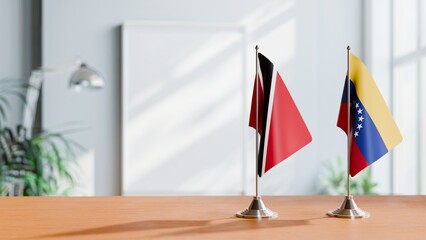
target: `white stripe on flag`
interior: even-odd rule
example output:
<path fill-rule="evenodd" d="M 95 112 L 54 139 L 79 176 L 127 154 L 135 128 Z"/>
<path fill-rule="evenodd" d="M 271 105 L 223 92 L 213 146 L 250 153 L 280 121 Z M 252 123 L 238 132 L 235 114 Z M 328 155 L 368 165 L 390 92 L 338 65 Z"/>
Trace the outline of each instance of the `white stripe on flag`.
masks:
<path fill-rule="evenodd" d="M 260 81 L 260 83 L 262 91 L 264 91 L 263 82 L 263 77 L 262 72 L 260 66 L 260 64 L 258 64 L 258 76 L 255 77 L 259 77 Z M 259 58 L 258 61 L 259 62 L 260 62 Z M 256 81 L 259 79 L 255 79 Z"/>
<path fill-rule="evenodd" d="M 269 137 L 269 133 L 271 120 L 272 110 L 274 100 L 274 96 L 276 83 L 277 75 L 277 71 L 275 71 L 275 66 L 272 70 L 273 72 L 271 82 L 270 94 L 269 97 L 268 110 L 266 122 L 265 137 L 263 149 L 262 166 L 262 176 L 265 172 L 266 156 Z"/>

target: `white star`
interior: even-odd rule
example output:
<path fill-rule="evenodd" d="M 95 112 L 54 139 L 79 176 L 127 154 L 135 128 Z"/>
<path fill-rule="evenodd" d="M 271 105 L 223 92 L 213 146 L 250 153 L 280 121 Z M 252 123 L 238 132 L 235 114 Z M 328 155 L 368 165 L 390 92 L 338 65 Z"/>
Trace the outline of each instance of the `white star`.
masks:
<path fill-rule="evenodd" d="M 357 137 L 358 137 L 359 133 L 358 131 L 355 131 L 354 136 Z"/>
<path fill-rule="evenodd" d="M 362 127 L 363 128 L 362 124 L 357 124 L 357 128 L 359 131 Z"/>
<path fill-rule="evenodd" d="M 357 110 L 358 114 L 362 114 L 363 108 L 362 110 L 361 108 Z"/>
<path fill-rule="evenodd" d="M 362 122 L 364 119 L 365 118 L 361 115 L 362 116 L 358 117 L 358 121 Z"/>
<path fill-rule="evenodd" d="M 356 103 L 356 108 L 359 108 L 359 103 Z"/>

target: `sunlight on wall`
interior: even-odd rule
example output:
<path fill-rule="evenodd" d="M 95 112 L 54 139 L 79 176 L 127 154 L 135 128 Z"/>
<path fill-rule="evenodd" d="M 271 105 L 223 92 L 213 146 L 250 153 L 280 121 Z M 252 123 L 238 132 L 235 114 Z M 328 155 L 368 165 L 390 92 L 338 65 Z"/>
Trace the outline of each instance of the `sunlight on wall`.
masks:
<path fill-rule="evenodd" d="M 289 11 L 293 8 L 295 4 L 293 0 L 288 0 L 286 1 L 265 1 L 260 5 L 256 9 L 256 10 L 249 14 L 238 22 L 239 24 L 247 26 L 249 33 L 263 28 L 267 25 L 272 21 L 275 21 L 284 17 L 290 16 Z"/>
<path fill-rule="evenodd" d="M 328 31 L 336 31 L 335 27 L 348 28 L 340 23 L 335 25 L 328 23 L 341 15 L 332 16 L 325 22 L 317 22 L 323 15 L 318 15 L 317 1 L 307 0 L 303 3 L 290 1 L 269 1 L 252 8 L 231 23 L 148 22 L 124 27 L 123 50 L 124 97 L 123 176 L 123 195 L 136 195 L 241 194 L 250 195 L 254 193 L 255 137 L 254 130 L 247 125 L 255 72 L 255 45 L 259 45 L 260 51 L 272 61 L 284 80 L 314 136 L 315 141 L 268 172 L 261 180 L 262 194 L 301 194 L 314 193 L 322 158 L 316 153 L 326 145 L 340 142 L 338 138 L 330 140 L 330 131 L 341 133 L 335 126 L 335 115 L 341 92 L 333 83 L 339 81 L 341 76 L 334 78 L 340 72 L 344 73 L 344 62 L 329 66 L 318 54 L 317 44 L 325 42 Z M 317 122 L 319 117 L 329 125 L 324 128 L 324 135 L 318 136 Z M 346 47 L 348 36 L 342 33 L 332 41 Z M 318 68 L 326 65 L 331 69 L 324 76 L 318 75 Z M 335 101 L 336 108 L 324 107 L 319 113 L 318 105 L 331 106 L 328 100 Z M 325 92 L 338 97 L 316 99 Z M 341 59 L 324 55 L 334 63 Z M 333 149 L 333 158 L 342 149 Z M 327 31 L 317 33 L 318 26 Z M 329 123 L 328 116 L 334 117 Z M 324 13 L 328 17 L 327 6 Z"/>
<path fill-rule="evenodd" d="M 230 28 L 229 32 L 217 33 L 211 35 L 203 42 L 200 45 L 189 50 L 186 57 L 180 60 L 174 68 L 172 72 L 172 77 L 177 79 L 182 78 L 189 75 L 193 72 L 200 68 L 207 63 L 218 54 L 226 51 L 231 46 L 241 45 L 242 38 L 241 33 L 236 33 L 234 28 Z M 220 29 L 220 31 L 223 31 L 222 28 L 228 28 L 225 26 L 213 26 L 211 27 Z M 241 27 L 241 31 L 243 30 Z"/>

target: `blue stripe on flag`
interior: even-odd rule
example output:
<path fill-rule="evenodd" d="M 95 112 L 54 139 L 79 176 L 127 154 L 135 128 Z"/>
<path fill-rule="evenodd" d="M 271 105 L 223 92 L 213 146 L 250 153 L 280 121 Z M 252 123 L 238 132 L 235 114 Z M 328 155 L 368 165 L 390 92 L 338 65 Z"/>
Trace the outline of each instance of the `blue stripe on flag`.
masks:
<path fill-rule="evenodd" d="M 353 136 L 356 143 L 362 154 L 369 165 L 376 161 L 388 152 L 383 140 L 370 116 L 360 101 L 355 91 L 350 91 L 355 95 L 351 95 L 351 99 L 353 99 L 351 108 L 353 119 Z M 350 85 L 353 87 L 353 84 Z"/>
<path fill-rule="evenodd" d="M 343 93 L 342 96 L 341 103 L 347 103 L 347 77 L 346 75 L 344 87 L 343 89 Z M 351 88 L 350 89 L 350 95 L 353 96 L 355 95 L 355 89 L 354 85 L 352 81 L 350 81 Z M 352 96 L 351 98 L 353 99 Z"/>

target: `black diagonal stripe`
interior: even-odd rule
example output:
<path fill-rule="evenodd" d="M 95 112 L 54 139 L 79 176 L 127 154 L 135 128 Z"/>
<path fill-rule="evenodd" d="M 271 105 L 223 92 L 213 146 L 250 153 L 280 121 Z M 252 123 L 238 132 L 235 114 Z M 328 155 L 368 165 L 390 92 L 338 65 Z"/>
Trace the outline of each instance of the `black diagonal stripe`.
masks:
<path fill-rule="evenodd" d="M 259 151 L 258 160 L 258 174 L 260 178 L 262 175 L 263 157 L 265 145 L 266 128 L 268 112 L 269 102 L 269 95 L 270 97 L 272 79 L 274 66 L 270 60 L 260 53 L 258 54 L 260 70 L 263 78 L 263 82 L 264 98 L 263 104 L 262 129 Z"/>

